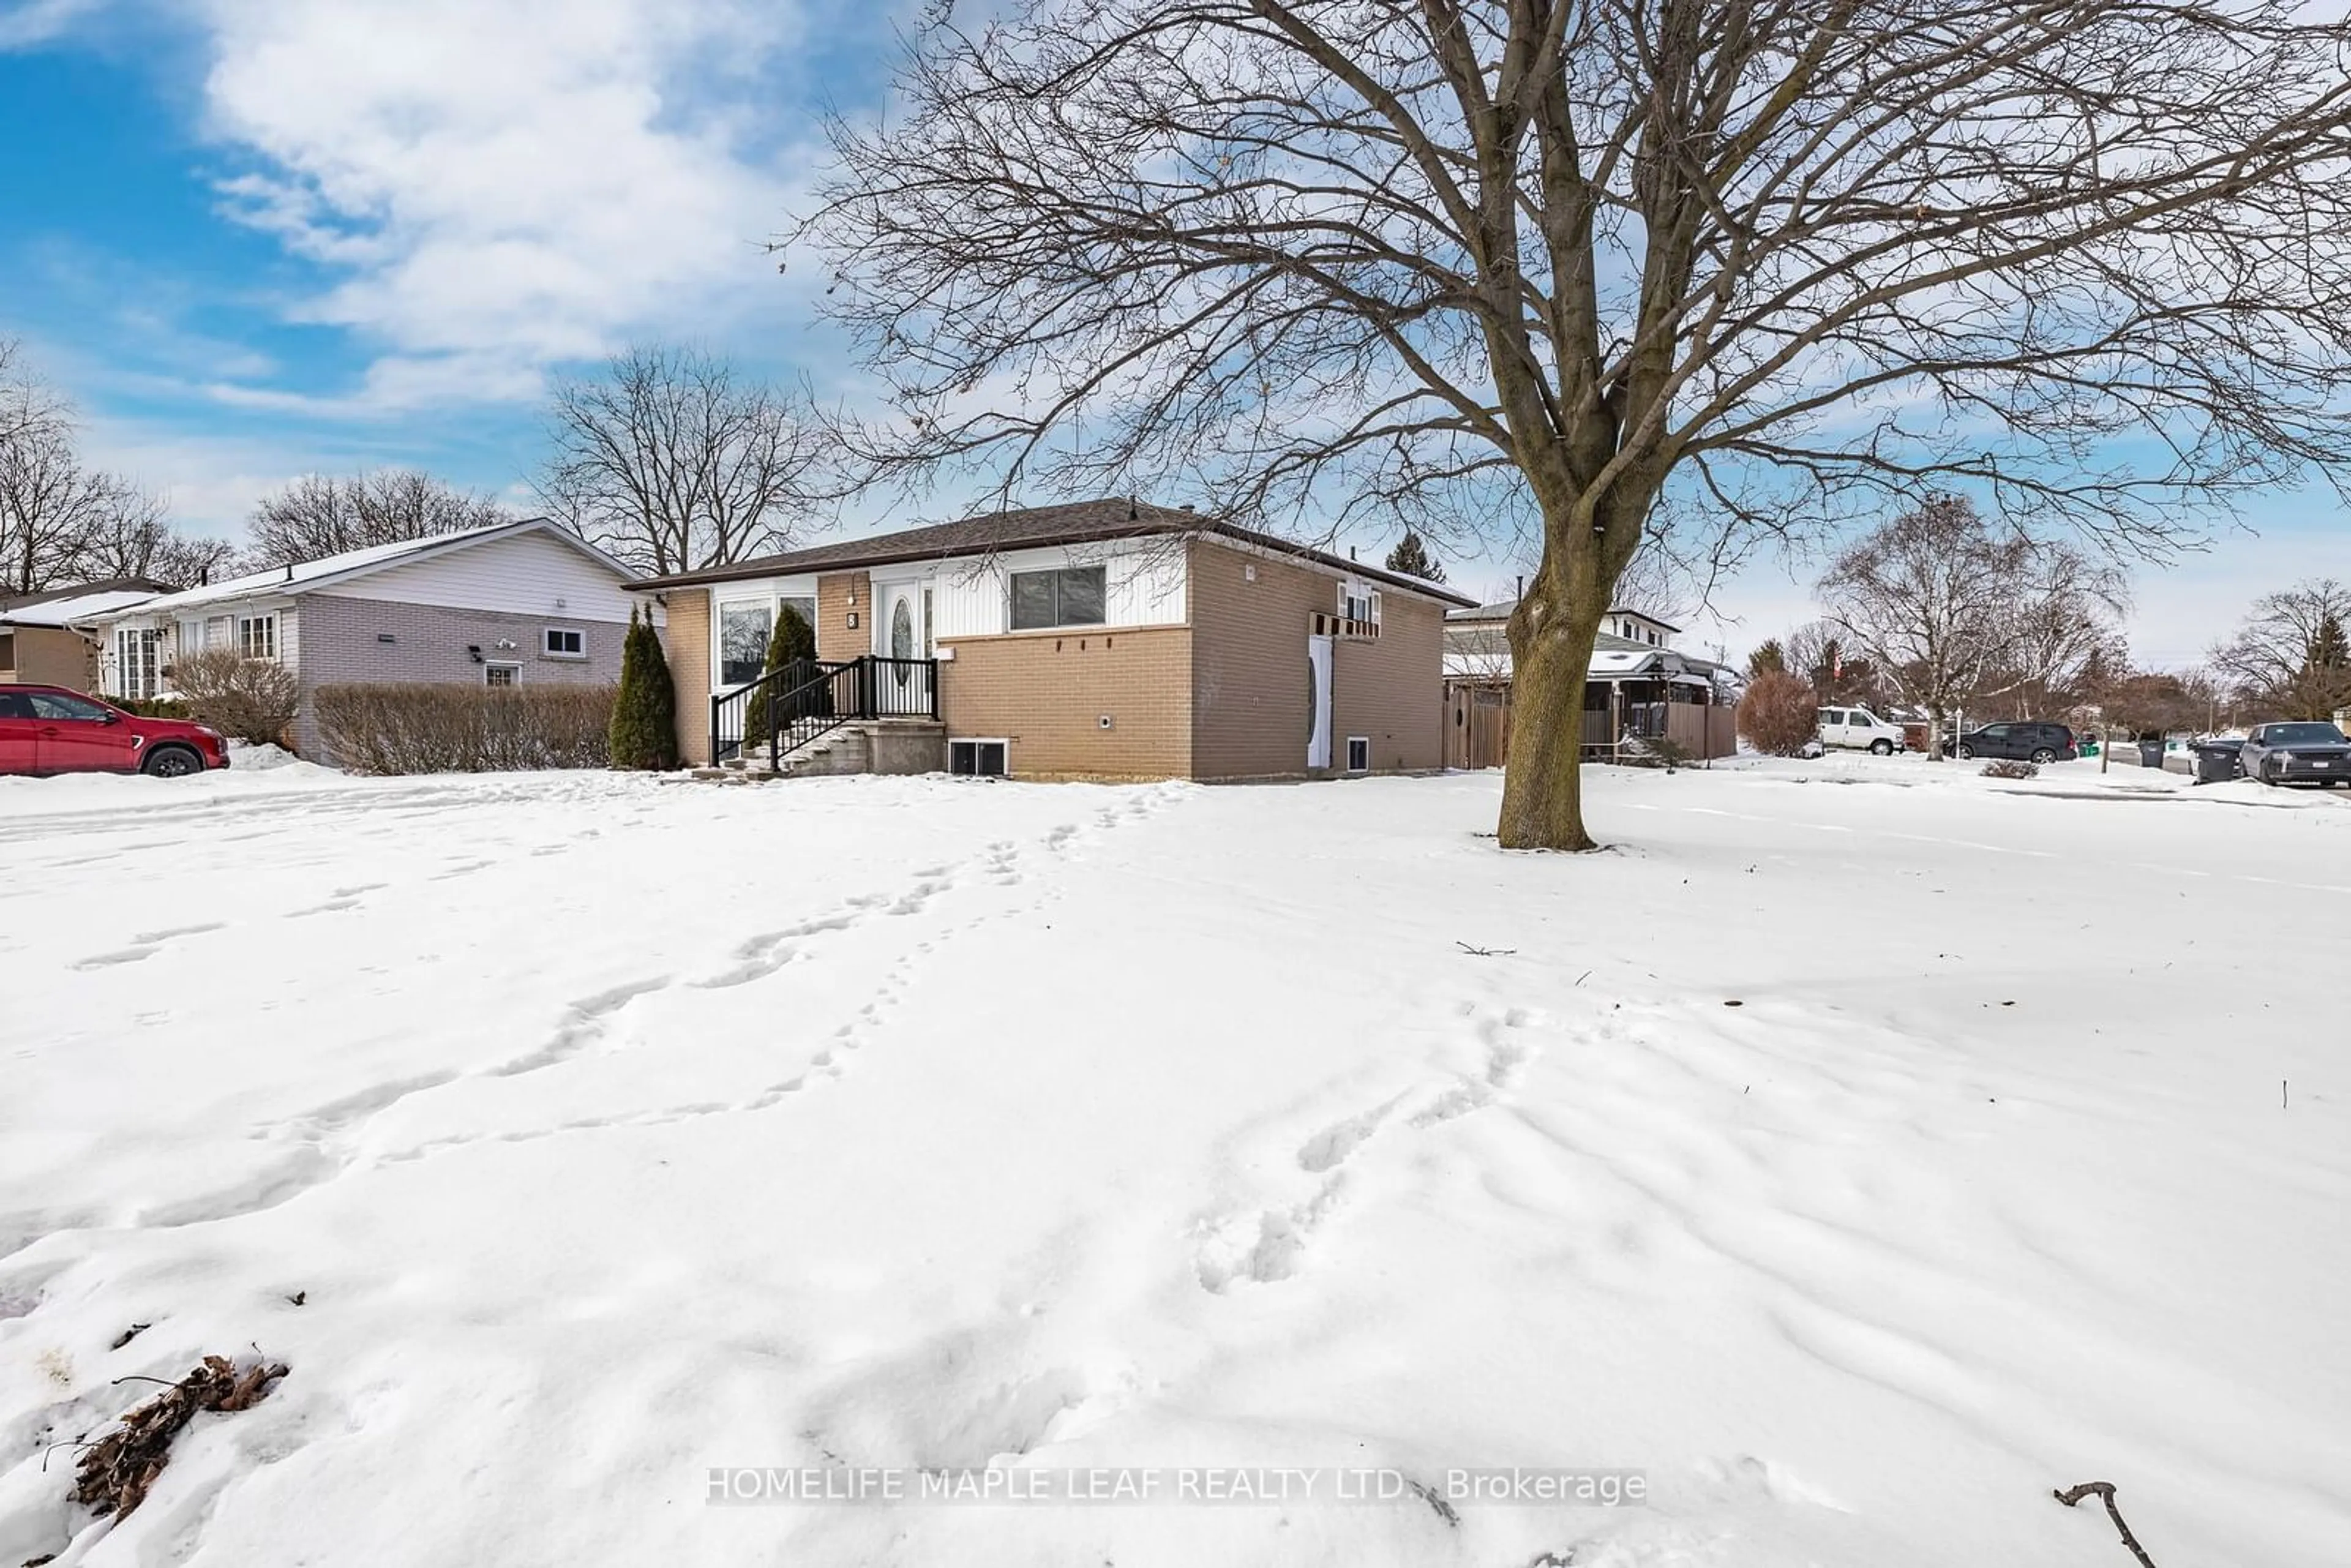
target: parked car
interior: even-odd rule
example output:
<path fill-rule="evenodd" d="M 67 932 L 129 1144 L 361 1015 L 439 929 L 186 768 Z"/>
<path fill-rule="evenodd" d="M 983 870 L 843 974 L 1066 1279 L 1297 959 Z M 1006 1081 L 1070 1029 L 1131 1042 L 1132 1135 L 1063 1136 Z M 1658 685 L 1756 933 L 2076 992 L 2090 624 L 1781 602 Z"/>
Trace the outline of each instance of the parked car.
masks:
<path fill-rule="evenodd" d="M 1864 707 L 1824 707 L 1818 709 L 1818 736 L 1823 746 L 1865 749 L 1877 755 L 1890 755 L 1906 747 L 1906 737 L 1901 727 L 1879 717 Z"/>
<path fill-rule="evenodd" d="M 2243 774 L 2269 785 L 2312 784 L 2325 787 L 2351 781 L 2351 742 L 2335 724 L 2324 722 L 2288 722 L 2257 725 L 2250 732 L 2239 753 Z"/>
<path fill-rule="evenodd" d="M 144 718 L 91 697 L 57 686 L 0 684 L 0 775 L 106 771 L 177 777 L 230 766 L 224 738 L 217 731 L 186 721 Z"/>
<path fill-rule="evenodd" d="M 2026 760 L 2039 764 L 2078 758 L 2074 732 L 2064 725 L 2034 721 L 1992 724 L 1946 742 L 1946 750 L 1962 759 L 1980 758 Z"/>

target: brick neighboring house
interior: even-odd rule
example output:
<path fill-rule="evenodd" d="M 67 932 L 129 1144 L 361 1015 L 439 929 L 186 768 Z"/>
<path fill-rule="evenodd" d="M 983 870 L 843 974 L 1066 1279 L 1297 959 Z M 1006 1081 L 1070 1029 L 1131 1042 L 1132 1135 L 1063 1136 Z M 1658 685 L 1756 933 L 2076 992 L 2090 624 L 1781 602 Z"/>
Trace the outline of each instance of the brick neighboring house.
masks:
<path fill-rule="evenodd" d="M 101 672 L 99 642 L 82 628 L 90 619 L 173 590 L 168 585 L 140 578 L 125 578 L 16 597 L 0 597 L 0 682 L 48 685 L 96 695 Z"/>
<path fill-rule="evenodd" d="M 101 643 L 102 695 L 132 699 L 168 695 L 173 658 L 199 650 L 225 649 L 284 664 L 298 674 L 303 696 L 293 737 L 303 755 L 331 761 L 316 726 L 311 694 L 324 685 L 423 682 L 496 685 L 616 683 L 628 616 L 639 601 L 627 591 L 628 569 L 547 519 L 532 518 L 354 551 L 189 591 L 152 596 L 89 621 Z"/>
<path fill-rule="evenodd" d="M 742 753 L 742 694 L 758 678 L 777 612 L 789 603 L 813 622 L 820 664 L 844 697 L 879 697 L 865 716 L 894 731 L 893 764 L 880 763 L 880 730 L 860 753 L 862 767 L 928 768 L 1036 779 L 1273 779 L 1439 768 L 1444 612 L 1470 601 L 1447 589 L 1193 513 L 1116 499 L 992 514 L 638 583 L 665 605 L 683 750 L 696 763 Z"/>

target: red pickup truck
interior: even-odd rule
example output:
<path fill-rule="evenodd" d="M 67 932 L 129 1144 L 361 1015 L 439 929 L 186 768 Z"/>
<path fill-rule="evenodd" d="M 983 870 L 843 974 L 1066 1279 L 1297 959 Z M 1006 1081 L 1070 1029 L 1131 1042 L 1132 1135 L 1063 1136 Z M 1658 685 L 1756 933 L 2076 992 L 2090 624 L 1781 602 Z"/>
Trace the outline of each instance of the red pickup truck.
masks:
<path fill-rule="evenodd" d="M 0 775 L 45 774 L 99 771 L 177 777 L 230 766 L 225 740 L 217 731 L 186 721 L 140 717 L 98 699 L 56 686 L 0 684 Z"/>

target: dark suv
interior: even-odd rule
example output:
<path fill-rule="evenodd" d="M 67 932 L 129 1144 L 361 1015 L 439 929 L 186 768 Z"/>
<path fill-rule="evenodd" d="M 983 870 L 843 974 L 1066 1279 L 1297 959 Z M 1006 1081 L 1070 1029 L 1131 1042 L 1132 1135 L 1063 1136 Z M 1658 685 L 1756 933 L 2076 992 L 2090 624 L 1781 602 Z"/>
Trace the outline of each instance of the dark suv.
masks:
<path fill-rule="evenodd" d="M 2351 743 L 2334 724 L 2322 722 L 2266 723 L 2253 727 L 2239 753 L 2242 772 L 2268 785 L 2309 783 L 2324 787 L 2351 782 Z"/>
<path fill-rule="evenodd" d="M 1958 737 L 1955 743 L 1947 743 L 1946 751 L 1955 748 L 1957 757 L 1964 760 L 1977 758 L 2019 759 L 2041 764 L 2078 758 L 2074 732 L 2064 725 L 2034 721 L 1992 724 Z"/>

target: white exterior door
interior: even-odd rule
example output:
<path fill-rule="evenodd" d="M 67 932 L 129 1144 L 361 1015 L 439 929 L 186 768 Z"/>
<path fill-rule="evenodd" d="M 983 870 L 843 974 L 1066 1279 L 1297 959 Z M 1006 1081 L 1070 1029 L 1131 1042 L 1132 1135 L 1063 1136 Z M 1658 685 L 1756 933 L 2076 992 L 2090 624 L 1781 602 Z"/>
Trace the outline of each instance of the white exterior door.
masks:
<path fill-rule="evenodd" d="M 1330 768 L 1332 758 L 1332 638 L 1326 635 L 1309 635 L 1307 647 L 1310 674 L 1310 706 L 1306 767 L 1311 769 Z"/>
<path fill-rule="evenodd" d="M 918 582 L 883 584 L 879 589 L 873 653 L 884 658 L 919 660 L 930 657 L 925 610 L 925 585 Z"/>
<path fill-rule="evenodd" d="M 906 716 L 936 716 L 931 673 L 917 664 L 934 657 L 931 624 L 932 586 L 925 580 L 876 585 L 875 593 L 874 652 L 879 658 L 898 662 L 883 665 L 876 674 L 874 697 L 883 715 Z"/>

